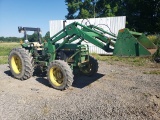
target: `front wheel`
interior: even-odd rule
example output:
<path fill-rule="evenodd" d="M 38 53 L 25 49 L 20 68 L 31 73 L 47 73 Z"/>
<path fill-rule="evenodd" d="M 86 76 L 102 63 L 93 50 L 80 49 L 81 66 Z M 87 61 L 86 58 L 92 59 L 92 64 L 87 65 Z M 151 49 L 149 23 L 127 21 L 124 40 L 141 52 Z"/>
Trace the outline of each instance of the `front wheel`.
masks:
<path fill-rule="evenodd" d="M 85 75 L 90 76 L 95 75 L 93 74 L 97 73 L 98 69 L 98 63 L 96 59 L 95 59 L 91 56 L 89 56 L 89 60 L 88 64 L 87 64 L 83 67 L 80 68 L 81 73 Z"/>
<path fill-rule="evenodd" d="M 47 77 L 49 81 L 53 88 L 57 89 L 58 90 L 64 90 L 68 88 L 68 87 L 72 85 L 73 81 L 73 76 L 72 71 L 69 65 L 65 62 L 61 60 L 53 60 L 55 61 L 51 62 L 48 68 L 47 73 Z"/>
<path fill-rule="evenodd" d="M 9 66 L 12 74 L 15 78 L 22 80 L 24 80 L 28 79 L 32 76 L 34 68 L 33 67 L 33 58 L 29 52 L 23 48 L 13 48 L 10 53 L 8 59 Z"/>

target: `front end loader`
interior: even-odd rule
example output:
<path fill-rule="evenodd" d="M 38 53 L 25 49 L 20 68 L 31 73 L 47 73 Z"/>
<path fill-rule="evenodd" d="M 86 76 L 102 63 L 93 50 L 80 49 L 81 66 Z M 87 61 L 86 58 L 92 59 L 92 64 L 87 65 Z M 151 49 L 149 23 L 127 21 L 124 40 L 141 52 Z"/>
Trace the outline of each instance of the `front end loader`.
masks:
<path fill-rule="evenodd" d="M 40 30 L 39 28 L 19 27 L 18 30 L 20 32 L 24 31 L 25 35 L 25 41 L 21 44 L 22 48 L 15 48 L 11 50 L 8 60 L 11 72 L 14 77 L 21 80 L 25 80 L 30 78 L 35 70 L 40 69 L 43 71 L 47 71 L 47 77 L 49 81 L 53 88 L 60 90 L 64 90 L 71 86 L 73 82 L 73 75 L 74 71 L 79 71 L 83 74 L 89 76 L 95 75 L 98 70 L 98 64 L 97 60 L 92 57 L 89 53 L 89 49 L 88 45 L 82 44 L 82 41 L 87 41 L 93 44 L 107 52 L 112 52 L 116 55 L 124 56 L 128 55 L 128 53 L 124 54 L 127 51 L 123 45 L 123 50 L 116 50 L 121 47 L 119 40 L 124 40 L 129 46 L 129 39 L 132 38 L 130 42 L 134 40 L 130 32 L 128 36 L 124 36 L 127 34 L 127 30 L 120 31 L 118 38 L 115 34 L 106 32 L 106 31 L 98 27 L 94 26 L 86 26 L 81 24 L 77 22 L 73 22 L 65 27 L 60 31 L 49 39 L 41 41 L 40 37 L 38 42 L 32 41 L 28 41 L 26 31 L 33 31 L 38 33 L 38 36 L 40 36 Z M 138 53 L 129 53 L 131 55 L 135 55 L 143 53 L 145 51 L 141 48 L 150 46 L 144 42 L 145 37 L 142 38 L 144 39 L 134 38 L 136 42 L 132 42 L 139 51 Z M 63 42 L 59 43 L 57 42 L 63 39 Z M 112 36 L 107 38 L 106 34 Z M 77 41 L 77 44 L 72 42 Z M 139 46 L 136 46 L 138 42 Z"/>

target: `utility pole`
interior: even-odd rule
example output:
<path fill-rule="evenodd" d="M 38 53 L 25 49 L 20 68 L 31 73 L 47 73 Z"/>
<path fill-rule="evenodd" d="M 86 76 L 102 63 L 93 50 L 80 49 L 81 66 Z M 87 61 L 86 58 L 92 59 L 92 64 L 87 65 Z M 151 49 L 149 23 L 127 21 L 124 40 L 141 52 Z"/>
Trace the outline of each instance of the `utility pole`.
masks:
<path fill-rule="evenodd" d="M 95 19 L 96 14 L 95 9 L 97 0 L 94 0 L 93 2 L 93 6 L 94 16 Z"/>

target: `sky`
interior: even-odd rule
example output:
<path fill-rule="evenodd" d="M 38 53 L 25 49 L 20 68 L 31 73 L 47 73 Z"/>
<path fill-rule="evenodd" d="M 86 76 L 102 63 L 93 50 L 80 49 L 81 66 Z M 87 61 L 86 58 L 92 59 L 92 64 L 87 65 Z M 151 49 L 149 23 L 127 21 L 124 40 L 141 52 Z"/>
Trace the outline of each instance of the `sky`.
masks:
<path fill-rule="evenodd" d="M 65 0 L 0 0 L 0 38 L 1 36 L 8 37 L 23 37 L 23 34 L 18 32 L 18 26 L 27 27 L 37 27 L 41 28 L 42 34 L 43 37 L 49 29 L 49 21 L 52 20 L 65 20 L 65 15 L 67 15 L 67 7 L 65 4 Z"/>

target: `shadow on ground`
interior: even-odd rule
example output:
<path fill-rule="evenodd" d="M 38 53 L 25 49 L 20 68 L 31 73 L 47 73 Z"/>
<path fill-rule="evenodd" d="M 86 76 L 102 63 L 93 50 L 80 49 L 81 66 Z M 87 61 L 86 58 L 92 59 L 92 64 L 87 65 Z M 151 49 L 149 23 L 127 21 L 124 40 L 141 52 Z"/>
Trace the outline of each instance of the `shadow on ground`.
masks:
<path fill-rule="evenodd" d="M 89 76 L 79 75 L 75 75 L 74 77 L 74 81 L 72 85 L 74 87 L 79 88 L 83 88 L 98 80 L 99 79 L 104 76 L 104 74 L 96 73 L 96 74 L 90 77 Z M 46 73 L 35 73 L 32 75 L 36 77 L 36 78 L 35 80 L 40 83 L 48 87 L 52 87 L 51 86 L 49 82 L 46 77 Z M 4 71 L 5 74 L 12 77 L 12 75 L 9 69 L 8 71 Z"/>
<path fill-rule="evenodd" d="M 37 79 L 36 77 L 36 81 L 37 81 L 42 84 L 48 87 L 52 87 L 51 86 L 49 82 L 46 78 L 42 77 L 38 77 Z"/>
<path fill-rule="evenodd" d="M 83 88 L 98 80 L 99 79 L 104 76 L 104 74 L 96 73 L 96 74 L 90 77 L 89 76 L 79 75 L 75 75 L 73 84 L 71 85 L 74 87 L 79 88 Z M 37 81 L 42 84 L 48 87 L 52 87 L 51 86 L 49 82 L 46 77 L 46 74 L 37 74 L 39 75 L 35 75 L 37 76 L 36 81 Z"/>
<path fill-rule="evenodd" d="M 37 81 L 42 84 L 48 87 L 52 87 L 46 77 L 46 72 L 42 72 L 38 71 L 40 72 L 34 72 L 33 76 L 37 77 L 36 80 Z"/>
<path fill-rule="evenodd" d="M 5 74 L 9 76 L 12 76 L 12 72 L 11 74 L 10 70 L 6 70 L 8 71 L 4 71 Z"/>
<path fill-rule="evenodd" d="M 104 76 L 104 74 L 96 73 L 96 74 L 90 77 L 88 76 L 81 75 L 77 75 L 74 77 L 74 81 L 72 86 L 78 88 L 83 88 L 91 84 Z"/>

